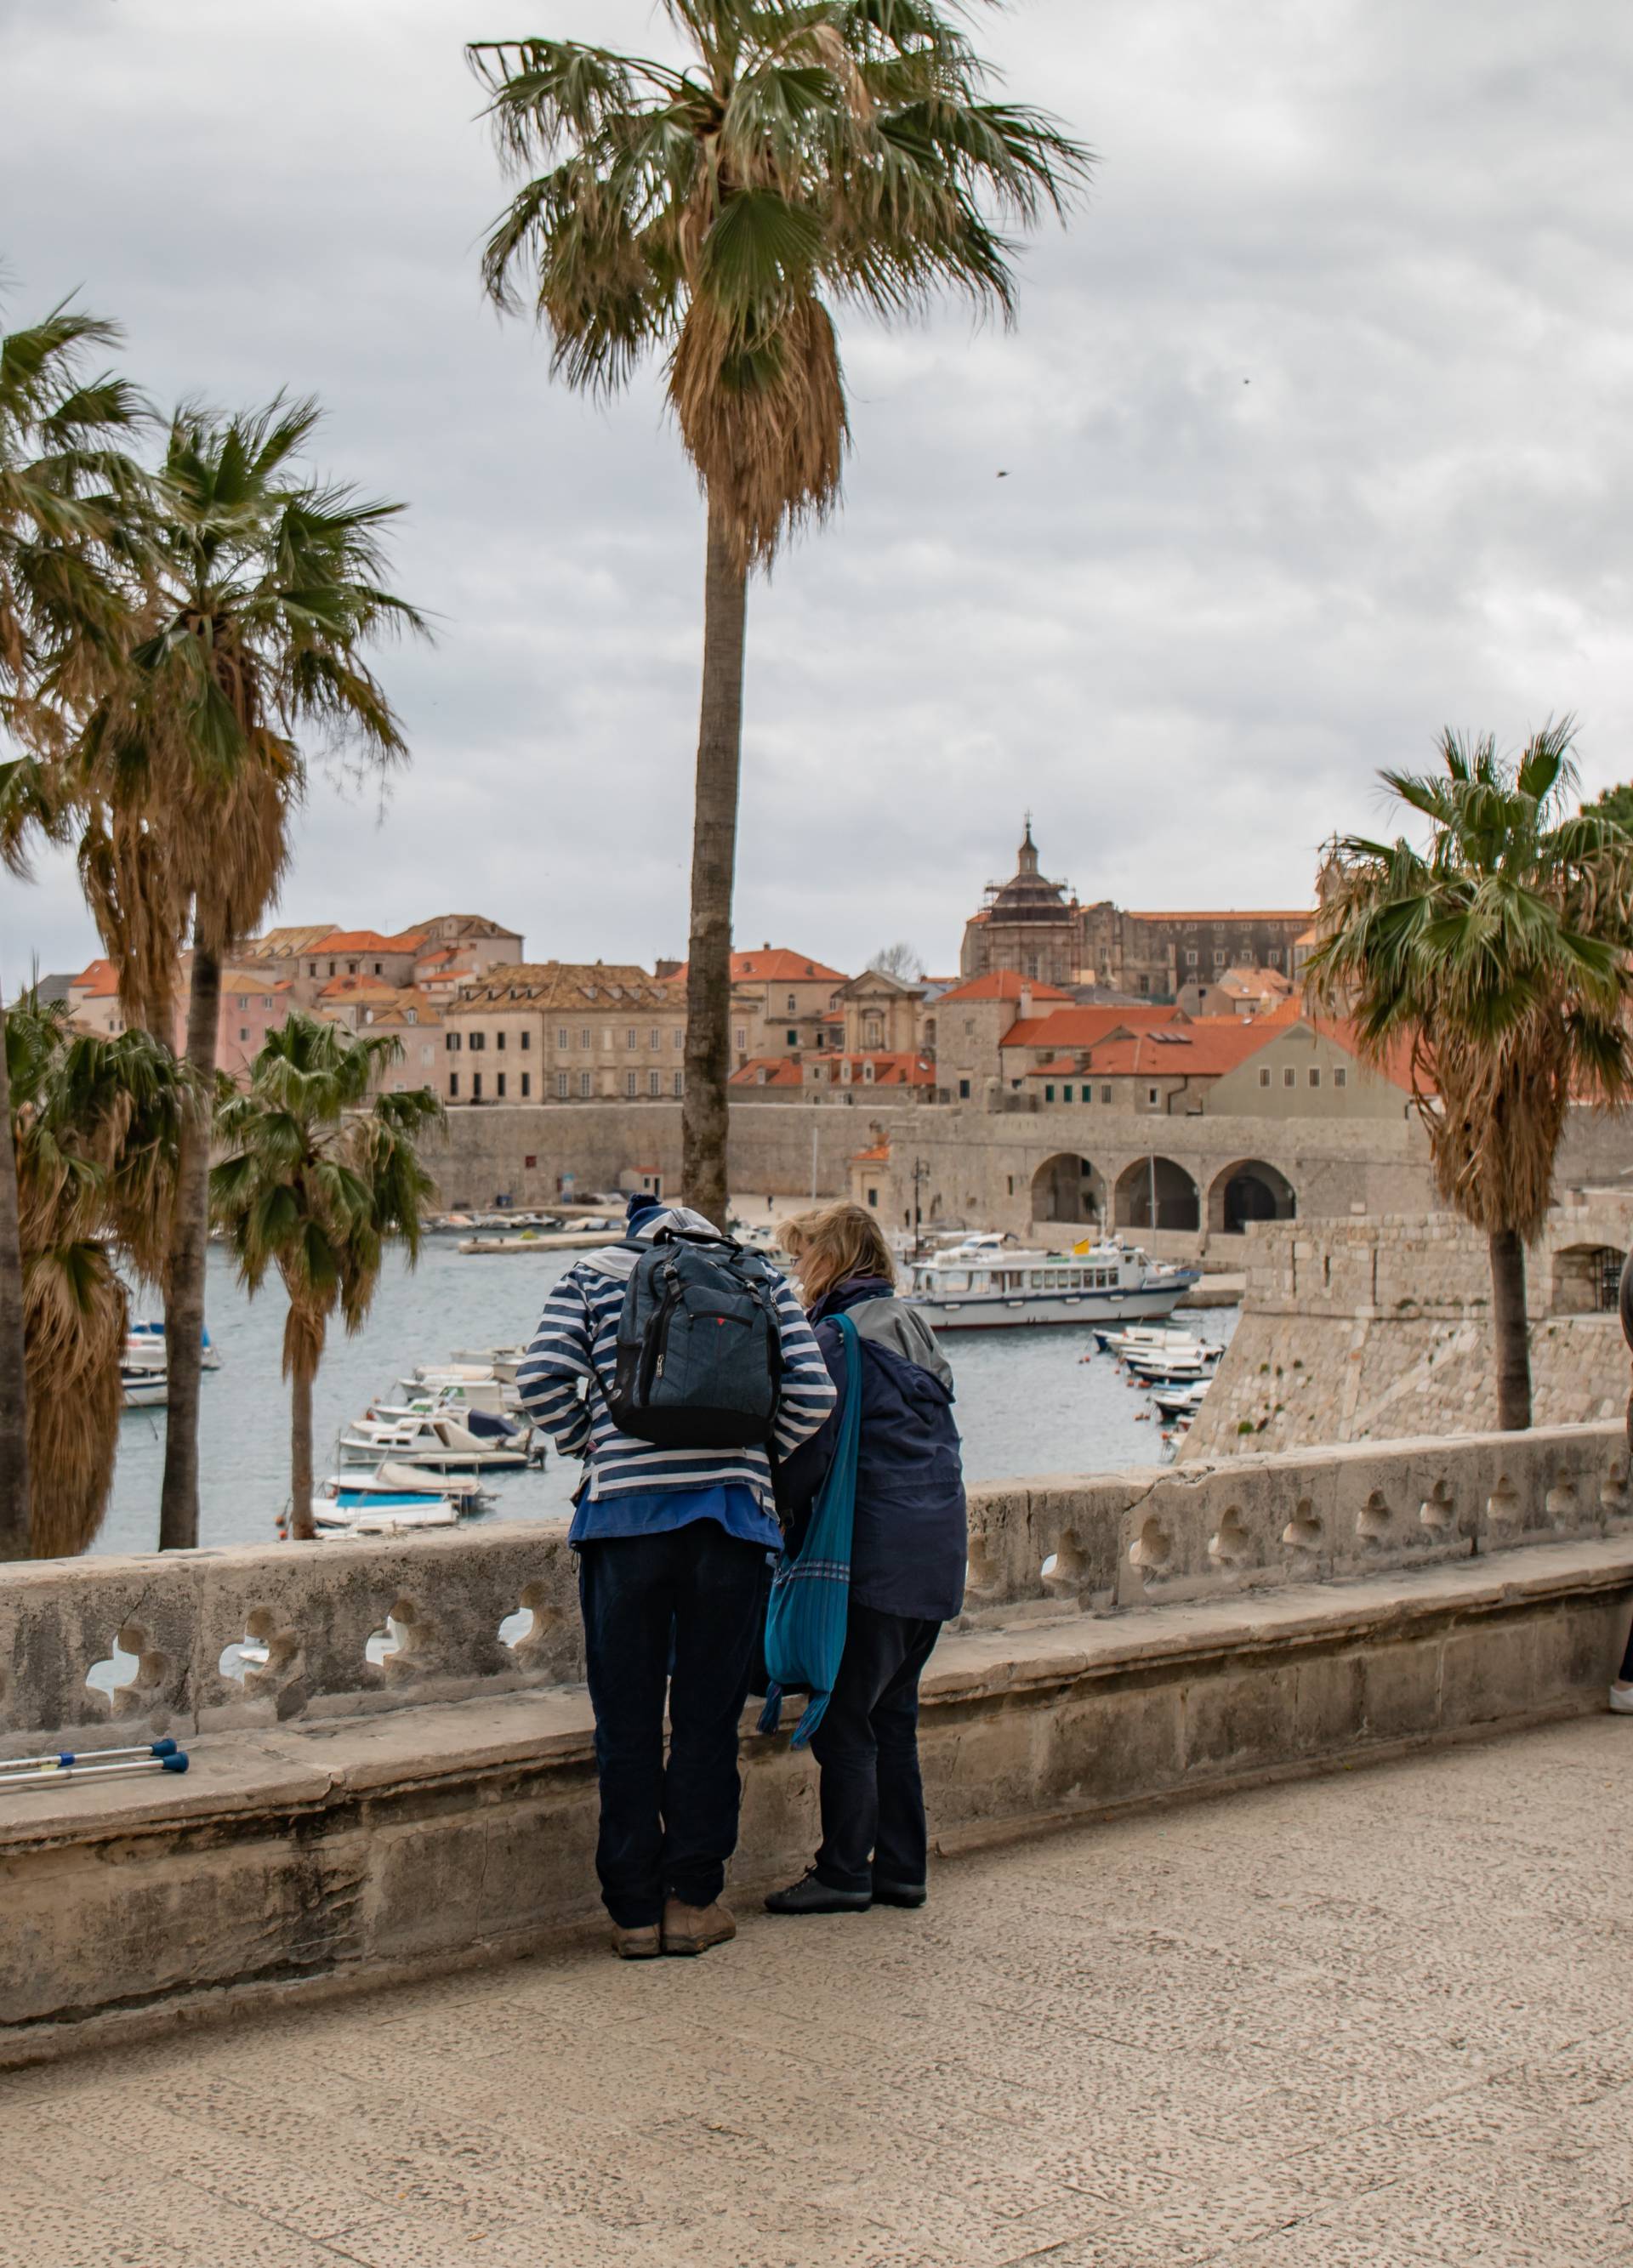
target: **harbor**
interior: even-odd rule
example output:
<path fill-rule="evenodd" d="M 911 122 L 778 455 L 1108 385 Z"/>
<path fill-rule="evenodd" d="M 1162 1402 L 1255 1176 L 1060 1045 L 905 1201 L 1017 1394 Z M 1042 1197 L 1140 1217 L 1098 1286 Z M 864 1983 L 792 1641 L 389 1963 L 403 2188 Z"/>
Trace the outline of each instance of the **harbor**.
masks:
<path fill-rule="evenodd" d="M 955 1371 L 968 1476 L 978 1483 L 1045 1470 L 1112 1469 L 1162 1461 L 1162 1427 L 1150 1401 L 1085 1327 L 959 1332 L 944 1341 Z M 372 1405 L 402 1401 L 396 1387 L 420 1366 L 479 1360 L 484 1350 L 513 1345 L 529 1336 L 549 1288 L 573 1263 L 572 1252 L 542 1256 L 527 1270 L 471 1268 L 451 1236 L 426 1240 L 416 1270 L 391 1254 L 372 1316 L 355 1338 L 334 1333 L 316 1385 L 314 1428 L 318 1477 L 366 1478 L 368 1467 L 344 1463 L 339 1443 Z M 209 1256 L 209 1327 L 219 1365 L 203 1378 L 201 1423 L 202 1535 L 205 1546 L 270 1542 L 289 1498 L 289 1401 L 278 1371 L 285 1307 L 275 1285 L 252 1304 L 238 1287 L 228 1256 L 213 1247 Z M 122 1419 L 112 1504 L 95 1550 L 102 1554 L 150 1551 L 164 1447 L 164 1410 L 129 1410 Z M 480 1476 L 499 1519 L 554 1520 L 568 1517 L 580 1467 L 551 1454 L 543 1464 Z M 1228 1343 L 1238 1313 L 1225 1308 L 1184 1318 L 1203 1340 Z"/>

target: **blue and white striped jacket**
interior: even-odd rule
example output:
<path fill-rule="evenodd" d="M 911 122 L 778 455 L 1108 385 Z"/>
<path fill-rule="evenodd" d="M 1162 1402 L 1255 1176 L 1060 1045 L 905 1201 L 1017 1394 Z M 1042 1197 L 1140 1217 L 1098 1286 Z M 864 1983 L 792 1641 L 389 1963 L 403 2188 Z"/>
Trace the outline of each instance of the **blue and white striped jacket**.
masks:
<path fill-rule="evenodd" d="M 606 1397 L 615 1378 L 617 1328 L 633 1257 L 625 1248 L 591 1252 L 566 1273 L 549 1295 L 535 1336 L 517 1373 L 521 1403 L 564 1455 L 587 1456 L 589 1498 L 640 1490 L 681 1490 L 737 1484 L 750 1488 L 764 1512 L 776 1517 L 768 1455 L 762 1448 L 700 1449 L 662 1448 L 620 1432 L 609 1413 Z M 780 1461 L 818 1430 L 835 1403 L 836 1391 L 816 1342 L 790 1285 L 780 1278 L 776 1294 L 784 1370 L 773 1443 Z M 636 1238 L 648 1241 L 664 1225 L 706 1226 L 694 1216 L 667 1210 L 641 1221 Z"/>

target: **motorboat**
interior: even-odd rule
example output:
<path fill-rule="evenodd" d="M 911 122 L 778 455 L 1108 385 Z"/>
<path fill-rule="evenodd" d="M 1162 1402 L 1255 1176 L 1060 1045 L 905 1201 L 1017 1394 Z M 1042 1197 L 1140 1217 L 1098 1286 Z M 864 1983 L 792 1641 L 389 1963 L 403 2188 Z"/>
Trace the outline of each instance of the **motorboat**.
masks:
<path fill-rule="evenodd" d="M 428 1469 L 388 1461 L 372 1474 L 360 1471 L 331 1476 L 320 1485 L 319 1499 L 328 1504 L 363 1504 L 371 1498 L 410 1495 L 446 1498 L 469 1512 L 487 1509 L 494 1499 L 479 1475 L 433 1474 Z"/>
<path fill-rule="evenodd" d="M 526 1348 L 519 1344 L 481 1351 L 455 1350 L 446 1370 L 469 1371 L 482 1375 L 491 1375 L 505 1385 L 514 1385 L 521 1361 L 525 1359 Z"/>
<path fill-rule="evenodd" d="M 351 1507 L 321 1498 L 314 1499 L 313 1518 L 320 1538 L 349 1535 L 388 1536 L 457 1526 L 462 1516 L 461 1508 L 447 1498 L 416 1493 L 399 1496 L 380 1496 Z"/>
<path fill-rule="evenodd" d="M 521 1469 L 536 1460 L 531 1424 L 469 1409 L 460 1416 L 436 1414 L 417 1415 L 389 1423 L 366 1418 L 357 1421 L 341 1438 L 339 1447 L 342 1462 L 379 1465 L 390 1462 L 452 1471 Z"/>
<path fill-rule="evenodd" d="M 153 1368 L 142 1365 L 121 1364 L 122 1406 L 127 1411 L 167 1407 L 168 1393 L 167 1373 L 162 1366 Z"/>
<path fill-rule="evenodd" d="M 126 1368 L 165 1371 L 167 1367 L 165 1323 L 162 1320 L 144 1319 L 129 1323 L 121 1365 Z M 202 1333 L 201 1366 L 208 1371 L 220 1368 L 220 1359 L 206 1327 Z"/>
<path fill-rule="evenodd" d="M 1142 1381 L 1149 1383 L 1184 1383 L 1210 1375 L 1223 1353 L 1223 1348 L 1206 1346 L 1199 1343 L 1193 1347 L 1162 1350 L 1130 1349 L 1122 1359 L 1129 1373 Z"/>
<path fill-rule="evenodd" d="M 1212 1381 L 1203 1380 L 1186 1384 L 1156 1388 L 1151 1397 L 1158 1411 L 1165 1418 L 1172 1419 L 1190 1418 L 1201 1406 Z"/>
<path fill-rule="evenodd" d="M 1167 1328 L 1131 1326 L 1121 1329 L 1096 1328 L 1095 1336 L 1102 1350 L 1124 1359 L 1133 1351 L 1188 1351 L 1203 1344 L 1194 1332 L 1180 1328 Z"/>
<path fill-rule="evenodd" d="M 439 1381 L 407 1379 L 397 1381 L 395 1394 L 401 1399 L 381 1400 L 371 1404 L 366 1414 L 373 1420 L 393 1423 L 409 1417 L 478 1410 L 492 1416 L 512 1415 L 516 1408 L 515 1395 L 490 1378 Z"/>
<path fill-rule="evenodd" d="M 1091 1324 L 1144 1318 L 1164 1321 L 1201 1271 L 1159 1265 L 1142 1248 L 1116 1242 L 1081 1246 L 1066 1254 L 1007 1247 L 994 1236 L 970 1238 L 908 1265 L 905 1298 L 936 1330 L 1051 1324 Z"/>

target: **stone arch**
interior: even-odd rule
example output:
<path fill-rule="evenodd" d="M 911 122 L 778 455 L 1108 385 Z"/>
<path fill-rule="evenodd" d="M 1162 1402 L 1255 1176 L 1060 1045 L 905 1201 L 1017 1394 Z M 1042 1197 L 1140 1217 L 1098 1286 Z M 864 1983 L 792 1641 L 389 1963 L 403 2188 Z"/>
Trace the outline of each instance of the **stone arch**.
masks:
<path fill-rule="evenodd" d="M 1194 1232 L 1201 1226 L 1201 1199 L 1197 1183 L 1188 1170 L 1170 1157 L 1153 1155 L 1135 1159 L 1119 1174 L 1115 1189 L 1115 1221 L 1119 1228 Z"/>
<path fill-rule="evenodd" d="M 1078 1226 L 1101 1223 L 1105 1218 L 1105 1185 L 1090 1161 L 1076 1153 L 1060 1152 L 1046 1160 L 1033 1174 L 1031 1187 L 1031 1217 L 1034 1220 Z"/>
<path fill-rule="evenodd" d="M 1585 1243 L 1564 1248 L 1555 1253 L 1551 1311 L 1557 1314 L 1616 1313 L 1619 1303 L 1619 1280 L 1625 1256 L 1618 1247 Z"/>
<path fill-rule="evenodd" d="M 1213 1179 L 1208 1193 L 1208 1226 L 1211 1233 L 1241 1234 L 1251 1221 L 1291 1220 L 1297 1217 L 1297 1191 L 1281 1169 L 1261 1159 L 1243 1159 L 1224 1167 Z"/>

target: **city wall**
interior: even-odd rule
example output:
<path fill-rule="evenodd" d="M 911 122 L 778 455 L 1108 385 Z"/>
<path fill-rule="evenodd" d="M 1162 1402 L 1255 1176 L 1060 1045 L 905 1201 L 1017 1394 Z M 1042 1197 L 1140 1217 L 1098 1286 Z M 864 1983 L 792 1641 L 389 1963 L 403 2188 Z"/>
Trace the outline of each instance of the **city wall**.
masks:
<path fill-rule="evenodd" d="M 0 1969 L 0 2063 L 19 2063 L 194 2019 L 521 1954 L 594 1920 L 595 1773 L 570 1554 L 559 1526 L 487 1527 L 408 1541 L 243 1549 L 18 1566 L 0 1580 L 0 1725 L 10 1753 L 184 1737 L 194 1761 L 186 1778 L 41 1781 L 0 1795 L 0 1879 L 8 1955 Z M 1633 1523 L 1620 1426 L 1367 1446 L 986 1489 L 972 1494 L 968 1613 L 931 1660 L 920 1727 L 935 1847 L 946 1854 L 1116 1810 L 1601 1706 L 1633 1600 Z M 813 1766 L 749 1716 L 743 1733 L 745 1810 L 733 1894 L 740 1898 L 805 1863 L 816 1836 Z M 130 1665 L 116 1691 L 85 1682 L 118 1641 Z M 264 1667 L 243 1660 L 246 1639 L 266 1647 Z"/>
<path fill-rule="evenodd" d="M 1415 1434 L 1478 1432 L 1496 1423 L 1489 1266 L 1485 1236 L 1452 1216 L 1441 1213 L 1363 1220 L 1257 1224 L 1245 1235 L 1246 1285 L 1241 1321 L 1180 1453 L 1186 1460 Z M 1616 1314 L 1600 1307 L 1613 1270 L 1633 1238 L 1633 1197 L 1588 1192 L 1553 1213 L 1526 1257 L 1534 1409 L 1539 1425 L 1569 1425 L 1620 1418 L 1629 1399 L 1629 1360 Z"/>

